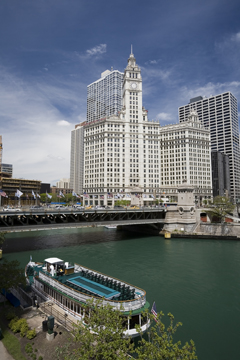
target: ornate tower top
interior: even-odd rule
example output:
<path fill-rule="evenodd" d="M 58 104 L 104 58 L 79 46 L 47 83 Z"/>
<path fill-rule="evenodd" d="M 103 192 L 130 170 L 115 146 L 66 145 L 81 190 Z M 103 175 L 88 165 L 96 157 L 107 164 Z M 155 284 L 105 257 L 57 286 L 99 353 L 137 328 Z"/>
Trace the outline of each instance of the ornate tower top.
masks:
<path fill-rule="evenodd" d="M 132 51 L 132 44 L 131 47 L 131 51 L 130 55 L 128 59 L 128 63 L 127 67 L 128 69 L 132 69 L 132 68 L 137 66 L 138 67 L 136 64 L 136 60 Z"/>

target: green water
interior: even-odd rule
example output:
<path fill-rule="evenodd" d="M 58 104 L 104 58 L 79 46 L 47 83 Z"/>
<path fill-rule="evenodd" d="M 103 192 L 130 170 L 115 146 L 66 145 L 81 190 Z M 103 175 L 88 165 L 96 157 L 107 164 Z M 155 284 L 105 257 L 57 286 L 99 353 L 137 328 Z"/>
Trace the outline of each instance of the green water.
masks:
<path fill-rule="evenodd" d="M 203 360 L 223 360 L 240 358 L 240 294 L 239 284 L 240 264 L 240 241 L 175 239 L 166 240 L 155 236 L 151 237 L 120 231 L 99 228 L 95 229 L 72 229 L 32 232 L 8 235 L 3 249 L 6 259 L 18 259 L 23 267 L 29 260 L 30 255 L 37 261 L 41 261 L 45 258 L 55 256 L 71 262 L 76 262 L 121 279 L 145 289 L 147 293 L 147 299 L 151 304 L 155 300 L 158 311 L 162 310 L 165 314 L 169 312 L 173 313 L 177 321 L 181 321 L 183 325 L 177 333 L 177 338 L 183 342 L 193 339 L 196 345 L 199 359 Z"/>

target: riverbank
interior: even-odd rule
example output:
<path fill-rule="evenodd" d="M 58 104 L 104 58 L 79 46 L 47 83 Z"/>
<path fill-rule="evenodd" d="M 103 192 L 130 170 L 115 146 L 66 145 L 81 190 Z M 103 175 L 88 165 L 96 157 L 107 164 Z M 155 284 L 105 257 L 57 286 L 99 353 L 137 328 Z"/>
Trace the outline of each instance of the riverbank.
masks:
<path fill-rule="evenodd" d="M 33 351 L 32 354 L 36 354 L 36 359 L 42 358 L 42 360 L 51 360 L 56 358 L 56 348 L 68 343 L 70 334 L 64 327 L 56 323 L 54 330 L 55 337 L 52 341 L 47 340 L 46 333 L 42 331 L 42 322 L 46 319 L 46 315 L 37 309 L 35 308 L 31 308 L 24 312 L 19 309 L 13 309 L 16 311 L 16 315 L 22 318 L 26 318 L 28 325 L 30 329 L 36 329 L 37 334 L 35 338 L 29 341 L 26 337 L 22 337 L 18 334 L 20 333 L 14 334 L 8 328 L 8 322 L 5 316 L 8 311 L 13 311 L 12 306 L 7 303 L 5 307 L 2 303 L 0 307 L 1 322 L 1 326 L 3 334 L 3 338 L 0 342 L 0 356 L 1 360 L 21 360 L 27 360 L 31 354 L 27 353 L 25 348 L 26 346 L 31 347 Z"/>
<path fill-rule="evenodd" d="M 226 235 L 218 235 L 200 234 L 187 234 L 185 233 L 181 234 L 171 233 L 171 238 L 194 239 L 204 239 L 213 240 L 211 239 L 220 240 L 236 240 L 240 241 L 240 237 L 236 236 Z M 162 237 L 164 237 L 164 234 L 158 234 Z"/>

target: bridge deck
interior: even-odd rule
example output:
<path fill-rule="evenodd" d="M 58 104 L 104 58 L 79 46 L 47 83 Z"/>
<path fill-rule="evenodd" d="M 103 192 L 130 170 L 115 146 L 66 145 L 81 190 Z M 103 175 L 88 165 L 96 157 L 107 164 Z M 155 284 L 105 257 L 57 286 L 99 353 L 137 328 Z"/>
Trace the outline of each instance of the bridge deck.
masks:
<path fill-rule="evenodd" d="M 130 225 L 156 223 L 163 223 L 166 215 L 166 209 L 162 208 L 155 209 L 147 209 L 131 210 L 127 209 L 119 210 L 87 210 L 73 211 L 55 210 L 53 209 L 49 210 L 25 211 L 14 213 L 9 212 L 5 213 L 4 212 L 0 213 L 0 228 L 10 229 L 14 227 L 22 228 L 29 227 L 48 227 L 52 225 L 65 226 L 75 225 L 80 226 L 91 226 L 120 225 Z"/>

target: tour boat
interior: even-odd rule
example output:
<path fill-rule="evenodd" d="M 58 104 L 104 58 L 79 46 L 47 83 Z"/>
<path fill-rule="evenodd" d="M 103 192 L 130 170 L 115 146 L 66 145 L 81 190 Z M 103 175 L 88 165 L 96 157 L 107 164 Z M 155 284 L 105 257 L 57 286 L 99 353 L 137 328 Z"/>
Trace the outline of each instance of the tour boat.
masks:
<path fill-rule="evenodd" d="M 125 282 L 78 264 L 71 264 L 60 259 L 56 257 L 45 259 L 43 263 L 39 263 L 31 261 L 26 265 L 25 274 L 28 282 L 31 286 L 33 291 L 46 301 L 51 301 L 63 309 L 66 313 L 70 314 L 80 321 L 85 325 L 87 322 L 88 313 L 85 309 L 85 305 L 87 301 L 93 298 L 98 299 L 102 299 L 104 305 L 109 304 L 114 308 L 120 310 L 126 318 L 126 328 L 125 335 L 135 337 L 139 335 L 135 328 L 135 325 L 140 325 L 142 333 L 146 331 L 150 324 L 149 319 L 142 316 L 142 311 L 149 308 L 149 304 L 146 300 L 146 292 L 138 287 L 129 284 Z"/>

